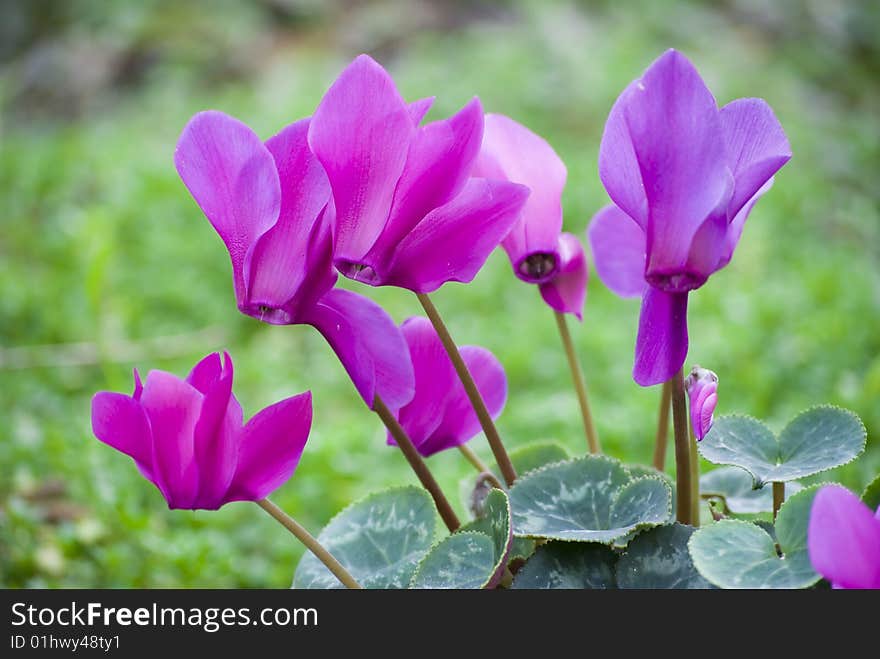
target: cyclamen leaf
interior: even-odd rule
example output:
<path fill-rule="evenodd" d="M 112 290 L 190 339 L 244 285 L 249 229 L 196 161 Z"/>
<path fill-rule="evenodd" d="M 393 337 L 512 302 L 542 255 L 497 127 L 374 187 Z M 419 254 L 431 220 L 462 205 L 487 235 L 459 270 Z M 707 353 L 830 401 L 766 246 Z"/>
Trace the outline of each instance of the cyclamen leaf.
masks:
<path fill-rule="evenodd" d="M 751 473 L 757 488 L 768 482 L 784 482 L 813 475 L 850 462 L 864 450 L 867 433 L 860 419 L 853 412 L 832 406 L 826 405 L 812 408 L 798 415 L 785 427 L 777 439 L 761 421 L 745 416 L 724 416 L 717 419 L 708 434 L 698 445 L 701 456 L 713 463 L 740 466 Z"/>
<path fill-rule="evenodd" d="M 702 577 L 696 569 L 688 551 L 687 543 L 694 531 L 693 527 L 677 523 L 672 525 L 653 528 L 642 533 L 629 544 L 626 553 L 618 560 L 616 568 L 616 578 L 619 589 L 709 589 L 713 586 Z"/>
<path fill-rule="evenodd" d="M 512 589 L 612 589 L 616 587 L 614 566 L 617 559 L 616 554 L 605 545 L 594 543 L 566 542 L 550 542 L 539 547 L 517 574 L 512 585 Z"/>
<path fill-rule="evenodd" d="M 435 534 L 436 514 L 432 499 L 425 490 L 411 485 L 373 493 L 354 503 L 334 517 L 318 536 L 318 540 L 352 575 L 365 588 L 377 588 L 381 589 L 406 588 L 419 562 L 429 550 Z M 344 587 L 312 553 L 306 552 L 296 569 L 292 588 L 323 589 Z"/>
<path fill-rule="evenodd" d="M 864 502 L 872 510 L 876 510 L 880 505 L 880 473 L 871 483 L 869 483 L 866 487 L 861 497 Z"/>
<path fill-rule="evenodd" d="M 668 484 L 659 478 L 646 477 L 634 479 L 622 464 L 608 457 L 589 455 L 567 461 L 552 464 L 532 472 L 519 479 L 510 491 L 510 501 L 513 514 L 514 535 L 518 536 L 611 544 L 635 530 L 661 524 L 669 518 L 672 494 Z"/>
<path fill-rule="evenodd" d="M 715 469 L 705 474 L 700 477 L 700 487 L 701 495 L 705 497 L 715 497 L 723 499 L 727 511 L 734 514 L 756 514 L 768 512 L 772 512 L 773 501 L 772 488 L 765 486 L 754 490 L 754 482 L 750 473 L 739 467 L 729 466 Z M 795 481 L 786 483 L 786 498 L 803 489 L 802 485 Z"/>
<path fill-rule="evenodd" d="M 780 508 L 774 529 L 782 557 L 777 553 L 776 544 L 770 534 L 758 525 L 738 520 L 723 520 L 695 532 L 688 543 L 689 552 L 696 568 L 707 581 L 722 588 L 762 589 L 767 588 L 806 588 L 818 582 L 820 578 L 811 565 L 807 549 L 807 529 L 812 501 L 820 485 L 815 485 L 794 495 Z"/>

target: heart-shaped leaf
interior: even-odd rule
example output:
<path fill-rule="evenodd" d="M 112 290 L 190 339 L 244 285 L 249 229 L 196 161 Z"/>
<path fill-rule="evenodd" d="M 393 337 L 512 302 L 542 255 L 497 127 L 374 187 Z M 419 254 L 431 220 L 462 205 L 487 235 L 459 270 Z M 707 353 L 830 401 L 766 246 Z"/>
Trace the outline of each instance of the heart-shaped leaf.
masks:
<path fill-rule="evenodd" d="M 770 534 L 760 527 L 749 522 L 737 520 L 723 520 L 695 532 L 688 543 L 689 553 L 699 573 L 711 583 L 722 588 L 758 589 L 769 588 L 804 588 L 815 584 L 820 578 L 811 565 L 807 550 L 807 530 L 810 508 L 819 485 L 815 485 L 795 494 L 780 508 L 774 528 L 779 549 Z"/>
<path fill-rule="evenodd" d="M 761 421 L 745 416 L 723 416 L 717 419 L 708 434 L 698 445 L 701 456 L 713 463 L 739 466 L 750 472 L 757 488 L 768 482 L 784 482 L 813 475 L 850 462 L 864 450 L 866 441 L 866 430 L 860 419 L 852 412 L 833 406 L 825 405 L 809 409 L 795 417 L 783 430 L 778 439 Z"/>
<path fill-rule="evenodd" d="M 626 553 L 617 561 L 616 576 L 618 587 L 622 589 L 708 589 L 713 587 L 699 573 L 694 566 L 688 550 L 687 543 L 694 531 L 693 527 L 677 523 L 672 525 L 657 527 L 643 532 L 628 545 Z"/>
<path fill-rule="evenodd" d="M 617 559 L 616 554 L 605 545 L 593 543 L 569 542 L 550 542 L 537 548 L 535 553 L 518 572 L 512 585 L 512 589 L 612 589 L 616 587 L 614 566 Z"/>
<path fill-rule="evenodd" d="M 878 475 L 865 489 L 861 497 L 867 506 L 868 505 L 871 510 L 876 510 L 880 505 L 880 475 Z"/>
<path fill-rule="evenodd" d="M 768 512 L 772 512 L 773 501 L 772 488 L 767 486 L 757 489 L 753 487 L 754 482 L 752 476 L 742 468 L 733 466 L 728 466 L 712 470 L 700 477 L 700 493 L 705 498 L 717 498 L 721 499 L 727 512 L 734 514 L 756 514 Z M 801 484 L 794 481 L 786 484 L 786 498 L 803 489 Z"/>
<path fill-rule="evenodd" d="M 634 479 L 622 464 L 608 457 L 588 455 L 534 470 L 518 480 L 510 491 L 510 502 L 513 513 L 514 534 L 518 536 L 611 544 L 634 530 L 659 525 L 669 518 L 672 494 L 669 485 L 659 478 L 645 477 Z"/>
<path fill-rule="evenodd" d="M 432 499 L 423 488 L 407 486 L 394 488 L 371 494 L 352 504 L 334 517 L 318 536 L 318 540 L 352 575 L 365 588 L 406 588 L 419 562 L 429 550 L 435 534 L 436 514 Z M 343 587 L 329 570 L 310 552 L 306 551 L 294 574 L 293 588 L 325 589 Z"/>
<path fill-rule="evenodd" d="M 506 493 L 494 488 L 488 495 L 484 507 L 484 515 L 462 526 L 458 531 L 437 543 L 419 564 L 411 583 L 411 588 L 491 588 L 497 585 L 503 575 L 513 539 L 511 531 L 511 513 Z M 475 536 L 483 536 L 488 540 L 488 544 Z"/>

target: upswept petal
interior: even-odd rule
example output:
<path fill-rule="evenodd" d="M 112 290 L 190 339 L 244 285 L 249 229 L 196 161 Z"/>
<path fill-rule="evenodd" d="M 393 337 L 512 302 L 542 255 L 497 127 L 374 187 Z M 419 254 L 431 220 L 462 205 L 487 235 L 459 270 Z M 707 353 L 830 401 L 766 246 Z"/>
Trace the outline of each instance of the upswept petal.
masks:
<path fill-rule="evenodd" d="M 316 285 L 323 288 L 317 298 L 335 282 L 335 276 L 329 263 L 324 271 L 313 270 L 310 256 L 315 247 L 310 239 L 317 222 L 332 220 L 324 215 L 331 196 L 329 181 L 320 164 L 309 149 L 307 138 L 309 119 L 303 119 L 288 126 L 265 143 L 278 169 L 282 195 L 278 222 L 260 237 L 249 257 L 247 267 L 250 276 L 246 304 L 238 304 L 244 312 L 268 322 L 291 322 L 292 306 L 301 288 Z"/>
<path fill-rule="evenodd" d="M 640 386 L 648 386 L 668 381 L 682 366 L 687 355 L 688 339 L 686 318 L 687 306 L 687 293 L 668 293 L 648 286 L 643 298 L 635 350 L 634 379 Z"/>
<path fill-rule="evenodd" d="M 428 213 L 450 201 L 464 187 L 480 148 L 483 126 L 483 114 L 479 99 L 475 97 L 458 113 L 446 119 L 429 123 L 418 130 L 411 143 L 405 167 L 396 188 L 388 221 L 383 231 L 364 261 L 380 274 L 390 261 L 397 245 Z"/>
<path fill-rule="evenodd" d="M 199 480 L 198 466 L 194 460 L 194 431 L 202 409 L 203 396 L 195 387 L 171 374 L 163 371 L 152 370 L 148 373 L 141 399 L 141 403 L 149 418 L 153 437 L 152 463 L 157 485 L 168 502 L 169 508 L 192 508 L 198 494 Z"/>
<path fill-rule="evenodd" d="M 195 425 L 193 439 L 193 456 L 199 471 L 199 489 L 195 507 L 209 509 L 219 508 L 232 479 L 237 459 L 237 441 L 242 425 L 241 407 L 232 399 L 233 366 L 229 354 L 224 352 L 221 370 L 205 390 L 201 390 L 204 396 L 199 417 Z"/>
<path fill-rule="evenodd" d="M 588 228 L 588 237 L 591 247 L 594 267 L 601 281 L 616 294 L 623 297 L 634 297 L 643 295 L 646 288 L 645 275 L 646 247 L 646 236 L 641 227 L 629 216 L 614 205 L 608 205 L 596 213 Z"/>
<path fill-rule="evenodd" d="M 462 192 L 447 204 L 434 210 L 400 242 L 385 282 L 421 293 L 432 292 L 448 281 L 470 282 L 481 268 L 491 252 L 512 227 L 528 194 L 528 187 L 501 181 L 473 178 L 467 182 Z"/>
<path fill-rule="evenodd" d="M 417 100 L 409 104 L 407 107 L 409 113 L 412 121 L 415 126 L 418 126 L 432 107 L 436 97 L 432 96 Z"/>
<path fill-rule="evenodd" d="M 414 372 L 415 392 L 413 398 L 399 410 L 398 420 L 417 448 L 428 439 L 442 421 L 448 398 L 452 392 L 457 379 L 452 363 L 430 321 L 423 317 L 411 317 L 402 323 L 401 331 L 408 346 Z M 392 436 L 388 432 L 388 445 L 397 445 Z"/>
<path fill-rule="evenodd" d="M 480 431 L 481 426 L 471 403 L 460 381 L 456 381 L 452 393 L 447 400 L 442 422 L 427 441 L 418 447 L 420 453 L 426 457 L 443 450 L 457 446 L 465 443 Z M 503 409 L 507 395 L 507 382 L 503 367 L 494 355 L 487 349 L 477 346 L 462 346 L 460 350 L 462 357 L 470 372 L 492 418 L 497 418 Z"/>
<path fill-rule="evenodd" d="M 334 230 L 336 263 L 360 263 L 384 228 L 390 209 L 395 188 L 403 170 L 410 144 L 416 131 L 410 111 L 398 92 L 392 79 L 382 67 L 367 55 L 360 55 L 348 66 L 327 91 L 312 118 L 308 133 L 308 141 L 311 149 L 326 171 L 333 193 L 336 210 Z"/>
<path fill-rule="evenodd" d="M 152 468 L 153 458 L 152 436 L 149 421 L 145 411 L 139 402 L 133 398 L 119 393 L 100 391 L 93 396 L 91 408 L 91 419 L 93 432 L 100 441 L 129 456 L 133 459 L 147 478 L 156 483 Z"/>
<path fill-rule="evenodd" d="M 306 392 L 281 401 L 262 410 L 247 422 L 240 434 L 238 460 L 233 479 L 222 502 L 243 500 L 252 501 L 263 499 L 289 479 L 295 471 L 308 438 L 312 419 L 311 392 Z"/>
<path fill-rule="evenodd" d="M 376 303 L 358 294 L 342 289 L 334 289 L 321 298 L 320 302 L 304 316 L 303 322 L 313 325 L 326 339 L 348 373 L 365 403 L 372 409 L 375 395 L 379 395 L 390 411 L 395 412 L 412 399 L 414 392 L 413 368 L 406 342 L 400 330 L 388 314 Z"/>
<path fill-rule="evenodd" d="M 588 267 L 583 247 L 577 237 L 573 234 L 564 232 L 558 236 L 558 251 L 560 255 L 560 268 L 556 276 L 549 281 L 539 285 L 541 296 L 550 307 L 561 313 L 571 313 L 581 320 L 587 291 Z"/>
<path fill-rule="evenodd" d="M 518 277 L 530 283 L 538 283 L 549 280 L 556 273 L 555 268 L 541 276 L 528 275 L 523 269 L 523 261 L 533 254 L 551 254 L 557 258 L 557 239 L 562 227 L 562 214 L 561 197 L 566 182 L 567 172 L 565 165 L 553 149 L 545 140 L 522 125 L 504 115 L 487 114 L 481 151 L 473 175 L 488 178 L 498 178 L 525 185 L 532 189 L 518 221 L 502 242 Z"/>
<path fill-rule="evenodd" d="M 746 221 L 756 202 L 772 187 L 774 179 L 771 177 L 746 203 L 739 211 L 728 225 L 723 247 L 718 262 L 715 267 L 715 272 L 726 266 L 730 261 L 741 237 Z"/>
<path fill-rule="evenodd" d="M 833 484 L 821 487 L 813 500 L 807 534 L 809 556 L 814 569 L 838 588 L 880 588 L 880 522 L 866 505 L 855 495 L 839 485 Z"/>
<path fill-rule="evenodd" d="M 256 134 L 246 125 L 230 116 L 218 111 L 206 111 L 195 115 L 184 128 L 177 145 L 174 157 L 176 168 L 182 180 L 227 247 L 232 262 L 234 287 L 237 300 L 242 301 L 246 296 L 248 274 L 244 266 L 248 253 L 258 238 L 277 222 L 281 201 L 281 193 L 278 175 L 272 156 Z"/>
<path fill-rule="evenodd" d="M 733 219 L 740 211 L 791 157 L 791 148 L 783 129 L 769 105 L 761 98 L 740 98 L 729 103 L 720 110 L 721 125 L 725 139 L 730 166 L 735 181 L 734 192 L 728 210 L 728 216 Z"/>
<path fill-rule="evenodd" d="M 711 213 L 725 212 L 733 189 L 733 179 L 728 164 L 726 145 L 722 135 L 718 109 L 714 98 L 689 60 L 675 50 L 669 50 L 653 63 L 641 78 L 627 88 L 615 108 L 620 114 L 638 166 L 648 207 L 648 221 L 644 225 L 647 237 L 647 277 L 674 272 L 685 263 L 693 236 Z M 634 187 L 617 204 L 641 224 L 642 212 L 632 201 L 636 196 Z M 624 174 L 616 175 L 632 187 L 631 162 L 627 160 Z M 628 154 L 621 144 L 621 154 Z"/>

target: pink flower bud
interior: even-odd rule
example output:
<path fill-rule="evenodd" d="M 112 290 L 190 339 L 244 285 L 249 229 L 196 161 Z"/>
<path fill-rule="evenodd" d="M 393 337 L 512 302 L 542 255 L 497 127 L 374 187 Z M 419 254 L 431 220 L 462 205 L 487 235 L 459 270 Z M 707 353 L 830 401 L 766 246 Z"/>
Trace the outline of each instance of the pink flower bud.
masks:
<path fill-rule="evenodd" d="M 702 440 L 711 428 L 713 421 L 713 415 L 717 402 L 718 377 L 714 372 L 695 365 L 684 383 L 689 396 L 691 421 L 696 440 Z"/>

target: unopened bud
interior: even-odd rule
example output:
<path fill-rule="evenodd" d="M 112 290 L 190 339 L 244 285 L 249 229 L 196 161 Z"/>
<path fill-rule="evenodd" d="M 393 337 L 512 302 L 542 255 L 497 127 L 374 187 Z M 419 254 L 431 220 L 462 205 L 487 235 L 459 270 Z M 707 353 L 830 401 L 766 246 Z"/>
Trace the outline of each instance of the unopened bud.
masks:
<path fill-rule="evenodd" d="M 696 440 L 702 440 L 711 428 L 713 421 L 713 415 L 717 402 L 718 376 L 713 372 L 695 365 L 684 383 L 689 397 L 691 421 Z"/>

